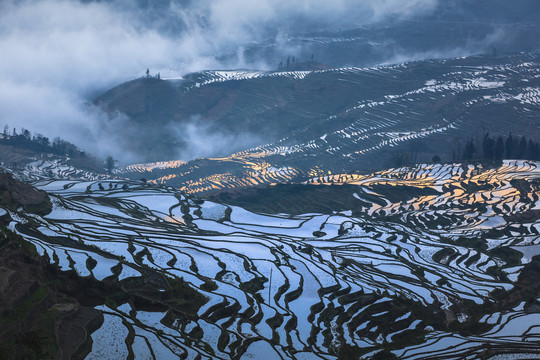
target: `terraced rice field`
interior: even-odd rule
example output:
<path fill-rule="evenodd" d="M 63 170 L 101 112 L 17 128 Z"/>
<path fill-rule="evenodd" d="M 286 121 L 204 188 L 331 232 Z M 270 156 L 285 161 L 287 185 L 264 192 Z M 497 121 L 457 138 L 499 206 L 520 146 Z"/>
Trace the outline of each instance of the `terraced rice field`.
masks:
<path fill-rule="evenodd" d="M 478 127 L 469 116 L 453 116 L 445 112 L 429 111 L 426 116 L 425 105 L 444 108 L 444 103 L 452 103 L 455 99 L 466 98 L 464 113 L 494 103 L 513 103 L 524 116 L 528 110 L 537 113 L 540 99 L 537 89 L 526 85 L 530 81 L 536 82 L 538 75 L 538 64 L 534 62 L 516 63 L 510 62 L 496 66 L 477 66 L 462 60 L 453 60 L 436 64 L 423 64 L 426 68 L 422 75 L 426 78 L 424 85 L 401 92 L 396 88 L 396 93 L 370 99 L 358 99 L 357 103 L 341 112 L 317 123 L 318 127 L 329 129 L 335 127 L 334 122 L 341 124 L 345 122 L 347 126 L 322 134 L 318 137 L 290 146 L 291 138 L 298 138 L 298 134 L 252 151 L 258 153 L 262 151 L 266 156 L 320 151 L 326 153 L 353 159 L 373 151 L 395 146 L 413 140 L 453 131 L 469 126 Z M 414 63 L 369 69 L 363 68 L 352 68 L 336 69 L 317 72 L 312 75 L 337 77 L 343 81 L 356 83 L 361 86 L 369 82 L 365 79 L 402 78 L 407 71 L 413 71 Z M 440 70 L 431 69 L 430 66 L 441 66 Z M 428 79 L 431 72 L 434 78 Z"/>
<path fill-rule="evenodd" d="M 50 159 L 26 158 L 15 170 L 6 164 L 1 164 L 3 171 L 15 173 L 18 177 L 23 179 L 26 181 L 34 181 L 42 179 L 48 179 L 52 178 L 59 179 L 85 179 L 90 180 L 107 179 L 111 176 L 105 174 L 81 169 L 68 164 L 65 158 L 57 157 L 51 157 Z"/>
<path fill-rule="evenodd" d="M 187 110 L 203 114 L 203 109 L 192 109 L 188 105 L 196 102 L 204 91 L 240 92 L 229 104 L 226 100 L 219 122 L 234 124 L 234 129 L 244 126 L 242 122 L 261 121 L 260 127 L 272 124 L 281 131 L 278 139 L 222 158 L 196 159 L 180 165 L 118 169 L 118 175 L 138 179 L 141 175 L 154 183 L 171 185 L 189 193 L 200 193 L 265 184 L 289 182 L 322 174 L 394 167 L 393 154 L 407 152 L 418 156 L 417 162 L 429 162 L 436 153 L 445 161 L 450 161 L 469 138 L 481 139 L 487 131 L 493 136 L 513 134 L 519 136 L 535 137 L 540 131 L 537 119 L 540 112 L 539 80 L 540 70 L 537 53 L 496 58 L 471 57 L 436 61 L 423 61 L 369 68 L 343 68 L 304 72 L 273 72 L 211 71 L 193 74 L 181 83 L 185 98 L 180 103 L 185 104 Z"/>
<path fill-rule="evenodd" d="M 392 355 L 405 359 L 501 358 L 506 355 L 532 357 L 540 356 L 540 307 L 538 286 L 530 282 L 537 272 L 540 238 L 539 163 L 507 160 L 501 167 L 486 170 L 478 166 L 444 165 L 423 165 L 413 169 L 393 169 L 368 176 L 338 175 L 310 179 L 318 185 L 352 183 L 359 189 L 352 194 L 361 210 L 296 215 L 255 213 L 237 206 L 205 201 L 169 187 L 119 180 L 38 180 L 32 184 L 50 194 L 54 210 L 45 217 L 4 209 L 1 219 L 64 270 L 128 286 L 135 281 L 147 283 L 150 291 L 158 293 L 169 290 L 166 279 L 180 278 L 207 298 L 193 315 L 171 310 L 163 312 L 139 307 L 134 303 L 108 303 L 97 308 L 105 313 L 104 325 L 92 335 L 94 345 L 88 359 L 110 357 L 210 359 L 305 359 L 370 358 L 382 351 L 386 358 Z M 433 194 L 417 196 L 410 189 L 428 189 Z"/>

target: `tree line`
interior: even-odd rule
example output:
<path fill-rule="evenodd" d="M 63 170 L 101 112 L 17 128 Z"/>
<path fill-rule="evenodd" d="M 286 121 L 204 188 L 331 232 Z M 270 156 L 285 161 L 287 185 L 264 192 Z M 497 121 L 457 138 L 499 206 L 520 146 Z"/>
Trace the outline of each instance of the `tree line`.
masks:
<path fill-rule="evenodd" d="M 49 138 L 39 134 L 32 134 L 29 130 L 22 128 L 18 131 L 15 127 L 10 131 L 9 125 L 5 125 L 0 142 L 1 144 L 8 145 L 20 148 L 23 148 L 42 153 L 50 153 L 58 155 L 65 155 L 73 157 L 75 156 L 86 157 L 85 151 L 81 151 L 74 145 L 57 137 L 51 142 Z"/>
<path fill-rule="evenodd" d="M 315 58 L 313 54 L 312 54 L 309 62 L 300 62 L 300 63 L 296 61 L 295 56 L 288 56 L 285 62 L 285 64 L 282 60 L 278 65 L 278 70 L 293 69 L 294 69 L 300 66 L 300 67 L 308 65 L 315 62 Z"/>
<path fill-rule="evenodd" d="M 540 144 L 536 141 L 528 139 L 524 136 L 519 137 L 514 137 L 511 133 L 505 138 L 502 136 L 494 137 L 487 133 L 483 137 L 481 148 L 478 148 L 473 138 L 471 138 L 466 142 L 462 154 L 458 147 L 458 160 L 491 160 L 514 159 L 540 161 Z"/>

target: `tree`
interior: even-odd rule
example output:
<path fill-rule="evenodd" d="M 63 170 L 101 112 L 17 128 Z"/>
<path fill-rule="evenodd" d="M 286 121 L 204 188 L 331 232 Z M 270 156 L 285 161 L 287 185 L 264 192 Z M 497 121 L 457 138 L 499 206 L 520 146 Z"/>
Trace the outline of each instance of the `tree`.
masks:
<path fill-rule="evenodd" d="M 108 156 L 106 159 L 107 170 L 109 174 L 111 174 L 114 167 L 116 161 L 114 160 L 112 156 Z"/>
<path fill-rule="evenodd" d="M 41 146 L 45 147 L 49 147 L 50 145 L 49 138 L 46 137 L 40 134 L 37 134 L 36 137 L 37 141 Z"/>
<path fill-rule="evenodd" d="M 528 144 L 527 155 L 527 159 L 530 160 L 540 160 L 540 145 L 536 142 L 531 141 L 533 140 L 529 140 Z"/>
<path fill-rule="evenodd" d="M 9 130 L 9 126 L 7 124 L 4 126 L 4 130 L 3 132 L 4 136 L 8 136 Z"/>
<path fill-rule="evenodd" d="M 441 159 L 439 155 L 434 155 L 432 158 L 432 162 L 435 163 L 440 163 L 441 161 Z"/>
<path fill-rule="evenodd" d="M 461 152 L 461 142 L 459 138 L 455 138 L 454 141 L 457 147 L 457 152 L 456 152 L 454 161 L 458 161 L 462 159 Z"/>
<path fill-rule="evenodd" d="M 527 159 L 532 160 L 534 159 L 534 143 L 531 139 L 528 141 L 527 148 L 527 155 L 526 153 Z"/>
<path fill-rule="evenodd" d="M 53 139 L 53 143 L 52 145 L 53 151 L 57 154 L 64 155 L 66 154 L 67 146 L 66 142 L 61 139 L 58 137 L 57 137 Z"/>
<path fill-rule="evenodd" d="M 149 78 L 150 77 L 150 73 L 149 68 L 147 68 L 146 73 L 146 77 Z"/>
<path fill-rule="evenodd" d="M 463 159 L 466 160 L 470 160 L 475 157 L 476 151 L 476 147 L 475 147 L 473 139 L 471 138 L 466 144 L 464 149 L 463 152 Z"/>
<path fill-rule="evenodd" d="M 518 145 L 516 149 L 516 154 L 515 154 L 517 159 L 525 159 L 527 156 L 527 148 L 528 150 L 526 138 L 522 136 Z"/>
<path fill-rule="evenodd" d="M 511 132 L 506 140 L 505 147 L 505 156 L 507 159 L 511 159 L 515 154 L 514 153 L 514 140 Z"/>
<path fill-rule="evenodd" d="M 502 136 L 499 136 L 496 141 L 494 151 L 494 159 L 498 160 L 502 160 L 503 159 L 505 150 L 504 143 Z"/>
<path fill-rule="evenodd" d="M 484 158 L 489 159 L 493 159 L 494 157 L 494 151 L 495 141 L 491 136 L 490 138 L 489 133 L 486 133 L 484 137 L 482 146 L 483 150 L 483 154 Z"/>

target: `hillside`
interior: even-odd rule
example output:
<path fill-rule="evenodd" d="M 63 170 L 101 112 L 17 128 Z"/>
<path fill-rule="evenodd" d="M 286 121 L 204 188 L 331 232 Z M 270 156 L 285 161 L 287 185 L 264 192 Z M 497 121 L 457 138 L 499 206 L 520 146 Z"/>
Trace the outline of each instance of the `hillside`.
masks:
<path fill-rule="evenodd" d="M 104 164 L 92 155 L 80 149 L 73 144 L 58 138 L 50 142 L 48 138 L 39 134 L 33 135 L 27 130 L 23 128 L 20 134 L 16 133 L 9 135 L 5 129 L 3 134 L 0 134 L 0 167 L 9 172 L 16 171 L 29 171 L 36 175 L 38 174 L 33 170 L 38 163 L 42 171 L 41 176 L 51 177 L 55 175 L 65 176 L 69 172 L 80 175 L 84 173 L 104 173 Z"/>
<path fill-rule="evenodd" d="M 490 170 L 479 165 L 426 165 L 382 171 L 369 175 L 342 174 L 312 178 L 303 193 L 283 187 L 271 190 L 269 203 L 263 192 L 256 202 L 241 194 L 229 199 L 233 204 L 202 200 L 167 187 L 118 180 L 86 181 L 41 180 L 32 184 L 47 193 L 53 204 L 52 212 L 42 216 L 5 208 L 2 222 L 36 248 L 37 253 L 63 271 L 77 273 L 83 281 L 96 281 L 109 289 L 94 307 L 103 315 L 103 325 L 93 333 L 89 358 L 119 356 L 166 358 L 248 358 L 264 352 L 270 358 L 348 358 L 453 359 L 506 356 L 538 357 L 539 268 L 539 162 L 506 161 Z M 264 214 L 247 209 L 268 209 Z"/>
<path fill-rule="evenodd" d="M 171 127 L 177 130 L 178 138 L 184 142 L 182 128 L 189 129 L 193 116 L 202 125 L 200 137 L 211 134 L 207 142 L 198 142 L 202 152 L 220 138 L 236 140 L 234 132 L 259 143 L 246 150 L 217 157 L 196 159 L 169 169 L 165 165 L 146 171 L 144 165 L 119 170 L 118 175 L 176 186 L 188 192 L 214 191 L 220 189 L 305 179 L 312 176 L 337 172 L 368 171 L 417 162 L 429 162 L 436 155 L 444 162 L 459 160 L 468 140 L 473 140 L 480 149 L 483 135 L 506 136 L 511 133 L 517 138 L 524 136 L 538 141 L 540 130 L 538 122 L 540 96 L 537 89 L 540 81 L 540 60 L 537 54 L 520 54 L 511 56 L 489 57 L 482 56 L 443 60 L 422 61 L 372 68 L 349 68 L 299 72 L 283 72 L 211 71 L 190 75 L 181 80 L 139 79 L 136 83 L 163 88 L 175 86 L 174 96 L 163 98 L 154 122 L 138 124 L 139 115 L 133 115 L 133 123 L 163 133 L 163 140 L 157 148 L 166 148 L 169 153 L 182 154 L 182 147 L 166 141 L 171 137 Z M 128 82 L 97 100 L 110 111 L 132 111 L 119 95 L 132 86 Z M 149 147 L 145 134 L 132 146 Z M 148 110 L 144 115 L 153 119 L 152 111 Z M 248 146 L 237 141 L 235 147 Z"/>

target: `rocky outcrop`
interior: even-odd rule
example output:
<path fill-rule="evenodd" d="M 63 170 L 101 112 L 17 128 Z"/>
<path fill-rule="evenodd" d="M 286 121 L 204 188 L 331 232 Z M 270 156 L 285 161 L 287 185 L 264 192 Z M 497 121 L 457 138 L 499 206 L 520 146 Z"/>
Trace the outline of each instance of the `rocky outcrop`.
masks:
<path fill-rule="evenodd" d="M 38 190 L 29 185 L 14 179 L 11 174 L 3 173 L 5 174 L 0 174 L 0 204 L 4 205 L 12 210 L 16 210 L 22 207 L 26 211 L 42 215 L 49 213 L 52 209 L 52 205 L 46 193 Z"/>

